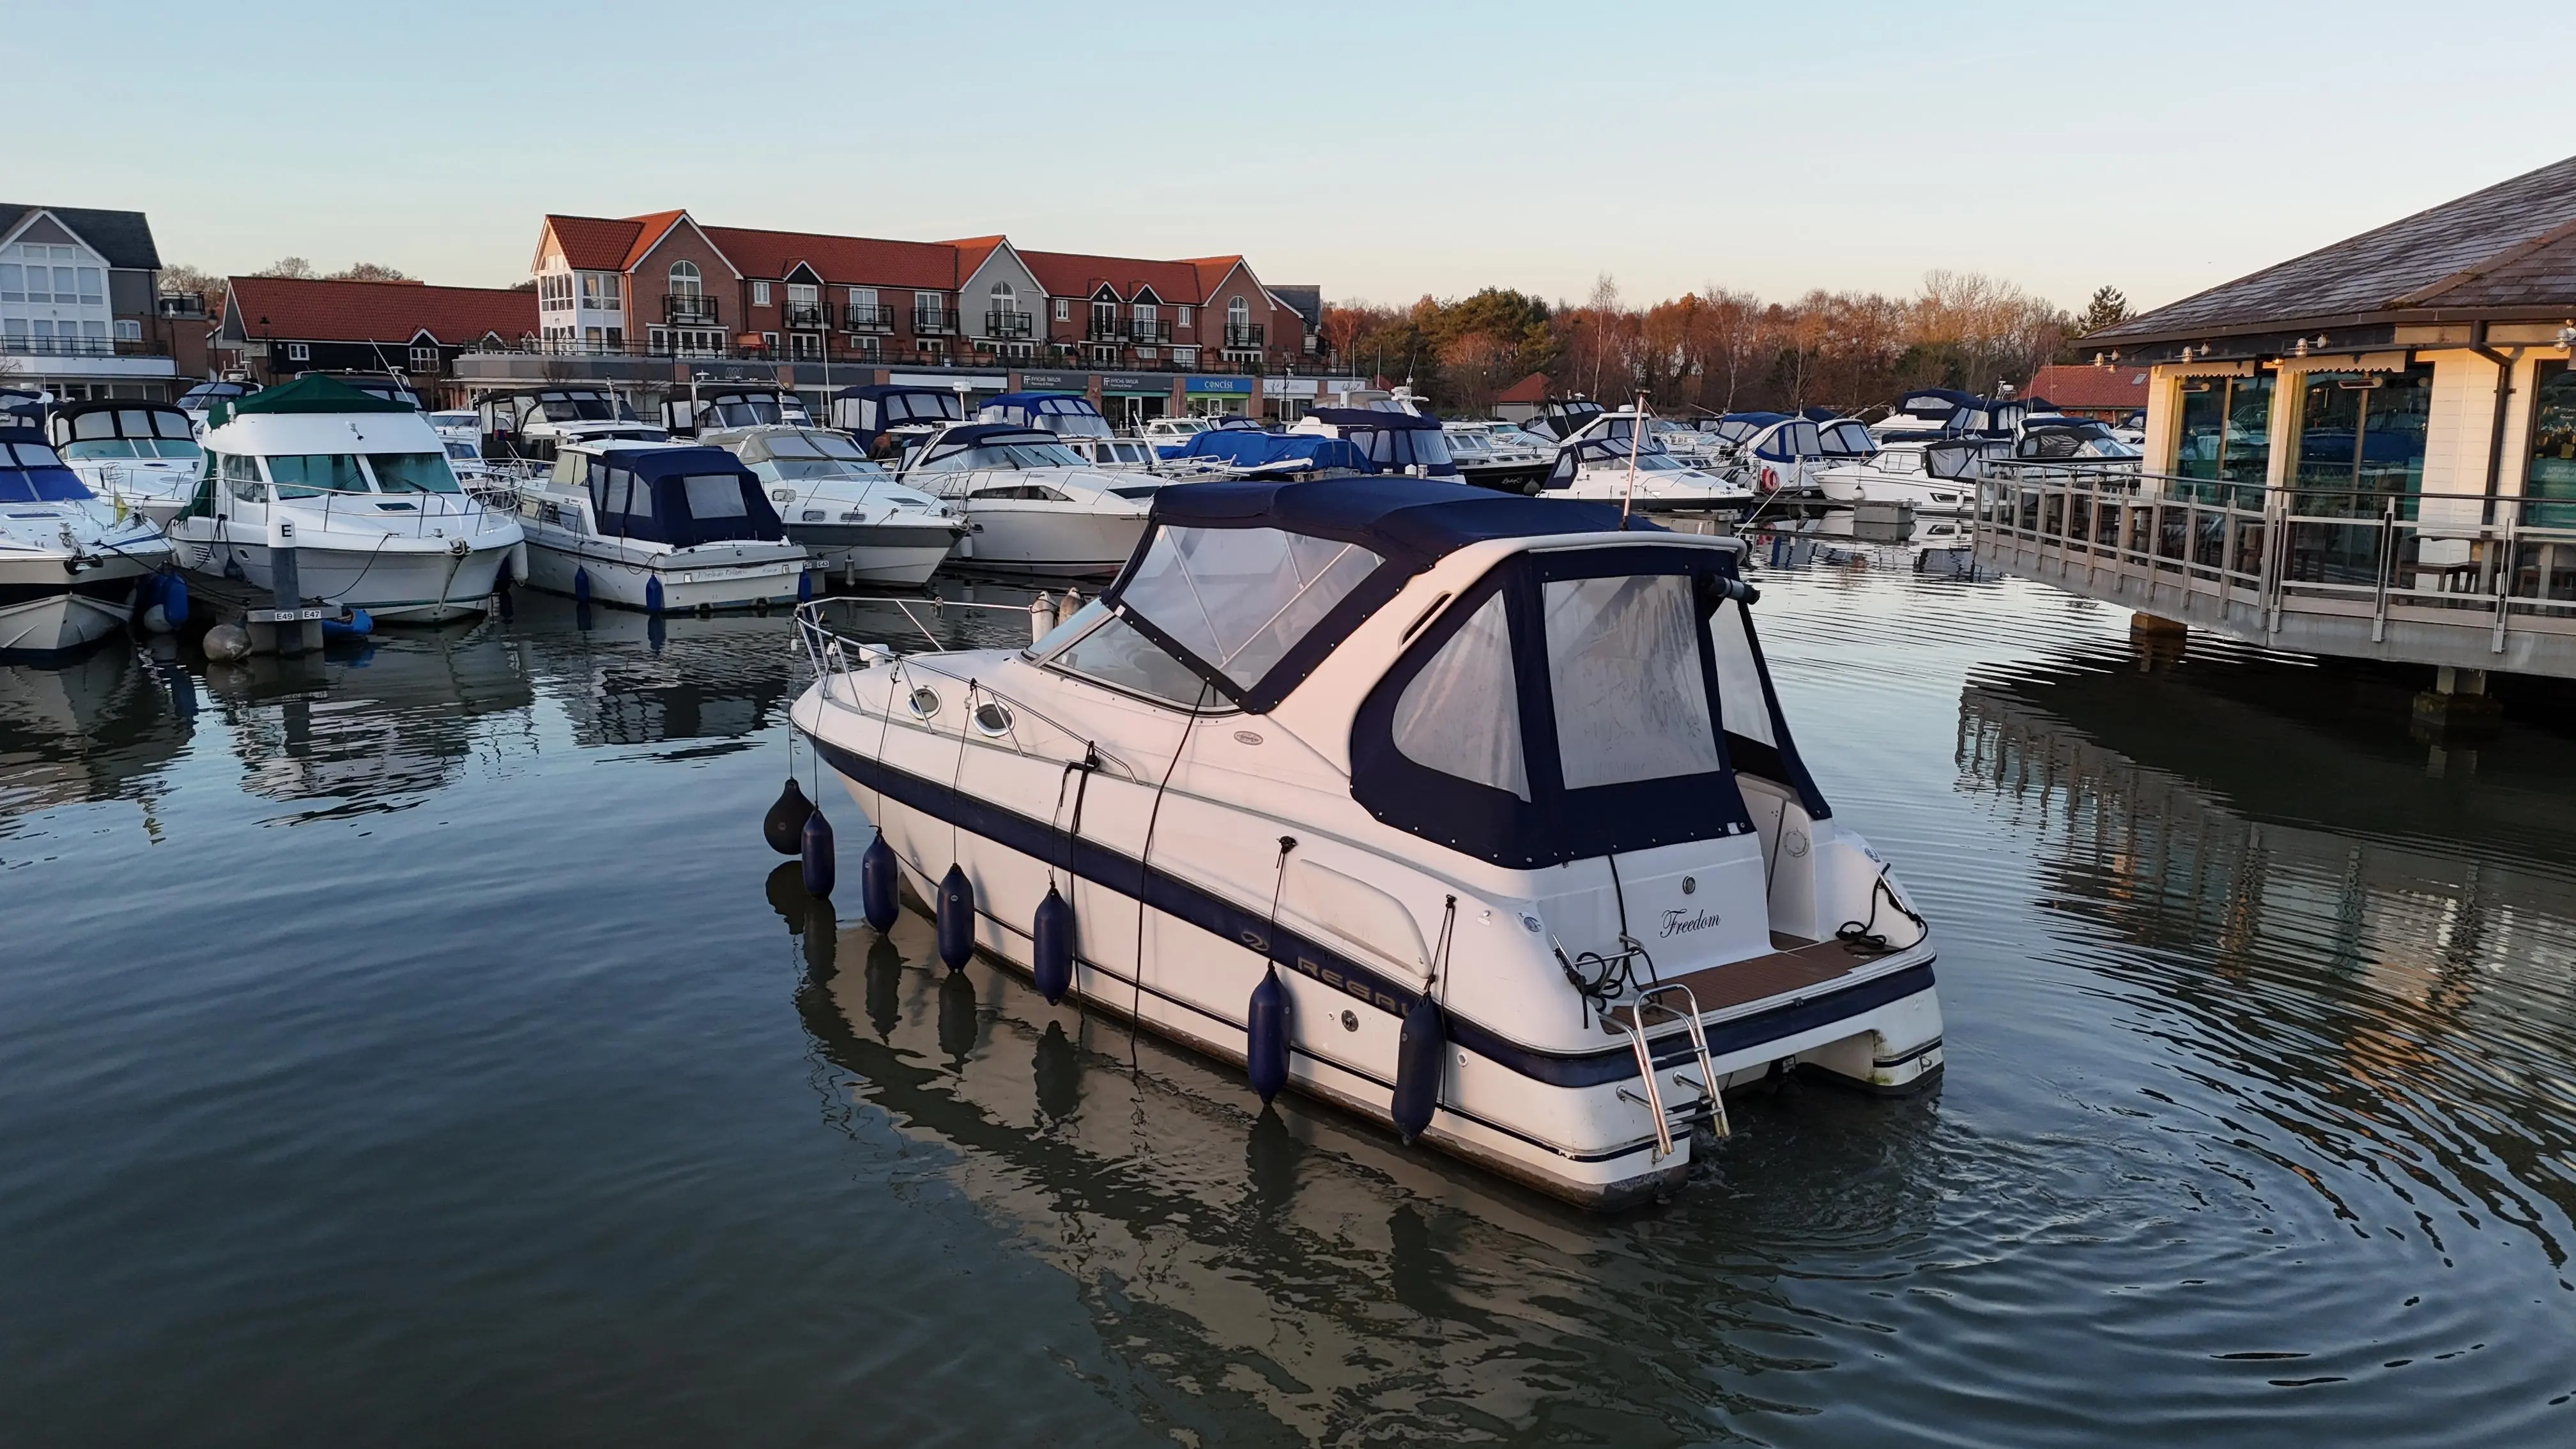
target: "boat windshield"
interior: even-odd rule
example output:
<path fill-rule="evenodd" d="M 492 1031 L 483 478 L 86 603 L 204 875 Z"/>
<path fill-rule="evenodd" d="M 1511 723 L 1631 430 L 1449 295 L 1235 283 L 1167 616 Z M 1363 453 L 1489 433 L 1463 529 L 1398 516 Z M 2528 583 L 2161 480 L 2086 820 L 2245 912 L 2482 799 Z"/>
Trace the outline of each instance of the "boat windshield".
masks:
<path fill-rule="evenodd" d="M 328 492 L 364 493 L 370 490 L 356 455 L 273 455 L 263 458 L 270 480 L 280 497 L 312 497 Z"/>
<path fill-rule="evenodd" d="M 192 441 L 169 438 L 147 438 L 109 438 L 76 440 L 63 445 L 62 456 L 77 461 L 93 460 L 162 459 L 194 461 L 202 457 L 202 450 Z"/>
<path fill-rule="evenodd" d="M 1382 468 L 1399 469 L 1420 464 L 1429 472 L 1453 468 L 1454 461 L 1441 430 L 1426 428 L 1393 429 L 1353 428 L 1347 434 L 1348 440 L 1360 447 L 1372 463 Z"/>
<path fill-rule="evenodd" d="M 383 453 L 365 455 L 367 462 L 376 479 L 379 491 L 386 493 L 426 493 L 455 494 L 461 490 L 443 452 Z"/>
<path fill-rule="evenodd" d="M 1865 426 L 1857 422 L 1844 420 L 1824 425 L 1819 431 L 1823 450 L 1829 457 L 1866 458 L 1877 452 L 1875 441 Z"/>
<path fill-rule="evenodd" d="M 706 421 L 718 427 L 728 428 L 779 424 L 786 419 L 775 396 L 723 398 L 707 404 Z"/>
<path fill-rule="evenodd" d="M 1161 527 L 1119 592 L 1119 603 L 1179 648 L 1245 690 L 1252 688 L 1335 607 L 1384 562 L 1379 555 L 1358 545 L 1267 528 L 1195 528 Z"/>
<path fill-rule="evenodd" d="M 541 394 L 533 414 L 533 420 L 560 423 L 584 421 L 636 421 L 636 414 L 613 398 L 594 392 L 550 393 Z"/>
<path fill-rule="evenodd" d="M 1085 466 L 1080 456 L 1063 443 L 1014 440 L 976 445 L 952 451 L 935 453 L 917 465 L 923 471 L 964 471 L 987 469 L 1079 468 Z"/>
<path fill-rule="evenodd" d="M 1041 414 L 1037 420 L 1038 424 L 1052 432 L 1071 437 L 1104 438 L 1112 436 L 1111 430 L 1105 419 L 1096 414 L 1072 412 L 1049 412 Z"/>

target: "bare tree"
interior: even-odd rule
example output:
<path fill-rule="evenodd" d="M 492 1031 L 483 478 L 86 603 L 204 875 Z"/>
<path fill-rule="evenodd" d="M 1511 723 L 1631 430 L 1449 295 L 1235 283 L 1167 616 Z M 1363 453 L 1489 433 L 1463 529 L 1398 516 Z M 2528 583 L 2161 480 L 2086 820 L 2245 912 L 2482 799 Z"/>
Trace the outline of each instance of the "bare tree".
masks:
<path fill-rule="evenodd" d="M 249 275 L 267 278 L 298 279 L 313 279 L 316 275 L 313 265 L 303 257 L 289 255 Z"/>
<path fill-rule="evenodd" d="M 370 262 L 358 262 L 338 272 L 329 274 L 323 280 L 373 282 L 403 282 L 413 280 L 407 274 L 396 268 Z"/>

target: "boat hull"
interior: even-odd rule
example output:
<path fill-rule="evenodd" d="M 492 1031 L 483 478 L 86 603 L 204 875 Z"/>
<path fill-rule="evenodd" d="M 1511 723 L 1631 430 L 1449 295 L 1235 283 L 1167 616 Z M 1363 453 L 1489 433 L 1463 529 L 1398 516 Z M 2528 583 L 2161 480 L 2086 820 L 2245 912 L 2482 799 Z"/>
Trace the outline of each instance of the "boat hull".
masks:
<path fill-rule="evenodd" d="M 306 545 L 296 549 L 296 584 L 305 598 L 367 611 L 378 622 L 438 623 L 485 613 L 499 573 L 509 557 L 509 546 L 470 548 L 461 553 L 445 548 L 427 549 L 394 546 L 365 550 Z M 241 578 L 257 590 L 275 588 L 274 560 L 266 543 L 183 539 L 173 545 L 182 567 L 207 575 Z"/>
<path fill-rule="evenodd" d="M 1821 494 L 1829 503 L 1904 502 L 1918 514 L 1964 515 L 1971 510 L 1975 496 L 1975 486 L 1883 476 L 1862 478 L 1827 473 L 1821 478 Z"/>
<path fill-rule="evenodd" d="M 662 612 L 724 611 L 796 603 L 800 578 L 809 564 L 803 551 L 767 544 L 744 550 L 713 546 L 656 553 L 643 550 L 618 550 L 598 543 L 575 544 L 531 534 L 527 548 L 530 587 L 575 598 L 582 597 L 581 575 L 588 574 L 588 598 L 600 605 L 643 611 L 650 610 L 649 584 L 660 580 Z"/>
<path fill-rule="evenodd" d="M 1106 578 L 1117 574 L 1132 554 L 1145 529 L 1146 515 L 987 507 L 967 512 L 971 533 L 957 545 L 956 559 L 981 571 L 1063 578 Z"/>
<path fill-rule="evenodd" d="M 71 580 L 52 559 L 0 566 L 0 661 L 41 663 L 67 658 L 95 646 L 130 623 L 136 582 L 145 570 L 134 567 L 109 576 L 98 570 Z M 32 577 L 41 570 L 53 573 L 50 580 Z"/>
<path fill-rule="evenodd" d="M 803 546 L 828 576 L 848 582 L 915 588 L 925 583 L 954 550 L 957 533 L 945 525 L 937 527 L 818 523 L 788 525 L 789 540 Z"/>
<path fill-rule="evenodd" d="M 1076 926 L 1079 945 L 1068 995 L 1219 1060 L 1240 1065 L 1247 1059 L 1247 1000 L 1273 962 L 1293 1004 L 1288 1088 L 1392 1126 L 1396 1053 L 1406 1004 L 1381 981 L 1325 948 L 1290 937 L 1259 908 L 1091 844 L 1072 852 L 1043 810 L 1027 815 L 816 735 L 824 714 L 811 691 L 796 709 L 798 726 L 896 854 L 907 899 L 924 912 L 952 864 L 975 886 L 974 949 L 1022 975 L 1032 975 L 1034 904 L 1060 881 L 1102 926 Z M 1680 1183 L 1691 1162 L 1690 1134 L 1677 1131 L 1672 1154 L 1660 1156 L 1635 1097 L 1636 1063 L 1623 1035 L 1576 1056 L 1543 1053 L 1477 1034 L 1461 1018 L 1435 1115 L 1420 1142 L 1583 1208 L 1612 1211 L 1648 1200 Z M 1847 986 L 1709 1021 L 1712 1061 L 1722 1086 L 1756 1081 L 1781 1061 L 1797 1059 L 1884 1091 L 1914 1090 L 1941 1072 L 1940 1011 L 1929 956 L 1889 960 L 1887 969 Z M 1698 1072 L 1683 1032 L 1659 1034 L 1653 1048 L 1658 1077 Z M 1153 942 L 1153 957 L 1119 966 L 1092 958 L 1093 941 Z M 1566 1124 L 1609 1124 L 1595 1136 L 1568 1138 Z"/>

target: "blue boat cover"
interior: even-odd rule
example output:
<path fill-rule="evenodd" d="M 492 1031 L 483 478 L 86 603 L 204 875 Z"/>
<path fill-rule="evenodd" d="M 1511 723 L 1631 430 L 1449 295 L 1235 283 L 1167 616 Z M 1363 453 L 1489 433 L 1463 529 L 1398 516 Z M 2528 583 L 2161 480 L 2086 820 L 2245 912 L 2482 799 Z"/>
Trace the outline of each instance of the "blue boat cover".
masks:
<path fill-rule="evenodd" d="M 67 467 L 63 466 L 43 431 L 27 427 L 0 427 L 0 503 L 70 502 L 95 497 Z"/>
<path fill-rule="evenodd" d="M 1220 429 L 1193 434 L 1186 445 L 1165 456 L 1218 458 L 1239 467 L 1259 468 L 1295 465 L 1299 470 L 1345 469 L 1362 473 L 1374 472 L 1368 459 L 1351 441 L 1317 434 L 1279 434 L 1247 429 Z"/>
<path fill-rule="evenodd" d="M 716 446 L 605 449 L 589 480 L 602 534 L 665 544 L 677 548 L 722 541 L 784 541 L 785 532 L 757 477 L 732 454 Z M 631 475 L 632 487 L 621 487 L 615 473 Z M 623 501 L 625 511 L 611 511 L 610 503 Z"/>
<path fill-rule="evenodd" d="M 1528 498 L 1474 486 L 1413 477 L 1380 475 L 1297 482 L 1221 482 L 1162 488 L 1154 494 L 1152 513 L 1155 524 L 1188 527 L 1266 527 L 1359 544 L 1414 573 L 1461 547 L 1491 539 L 1621 531 L 1620 509 L 1614 504 Z M 1660 533 L 1653 525 L 1634 519 L 1629 532 Z"/>
<path fill-rule="evenodd" d="M 1039 392 L 1003 393 L 987 401 L 978 416 L 981 421 L 1025 421 L 1026 417 L 1042 413 L 1099 417 L 1100 413 L 1086 398 L 1078 394 Z M 997 416 L 996 413 L 1017 413 L 1019 417 Z"/>

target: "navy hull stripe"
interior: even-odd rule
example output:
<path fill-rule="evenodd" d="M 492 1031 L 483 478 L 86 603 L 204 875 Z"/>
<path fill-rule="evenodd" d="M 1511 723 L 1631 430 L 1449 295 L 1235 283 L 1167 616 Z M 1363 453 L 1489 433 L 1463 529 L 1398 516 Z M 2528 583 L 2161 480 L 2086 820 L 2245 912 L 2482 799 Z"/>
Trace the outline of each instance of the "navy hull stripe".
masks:
<path fill-rule="evenodd" d="M 1266 918 L 1091 839 L 1076 839 L 1067 863 L 1063 834 L 1050 824 L 874 760 L 809 734 L 811 745 L 840 775 L 911 808 L 1133 899 L 1399 1017 L 1417 1000 L 1417 990 L 1283 926 L 1273 935 Z M 1714 1057 L 1801 1033 L 1934 987 L 1931 962 L 1704 1027 Z M 1627 1041 L 1584 1053 L 1547 1052 L 1505 1038 L 1479 1023 L 1451 1013 L 1448 1029 L 1452 1043 L 1547 1086 L 1583 1088 L 1636 1079 L 1639 1069 Z M 1674 1032 L 1652 1044 L 1658 1067 L 1693 1059 L 1686 1032 Z"/>

